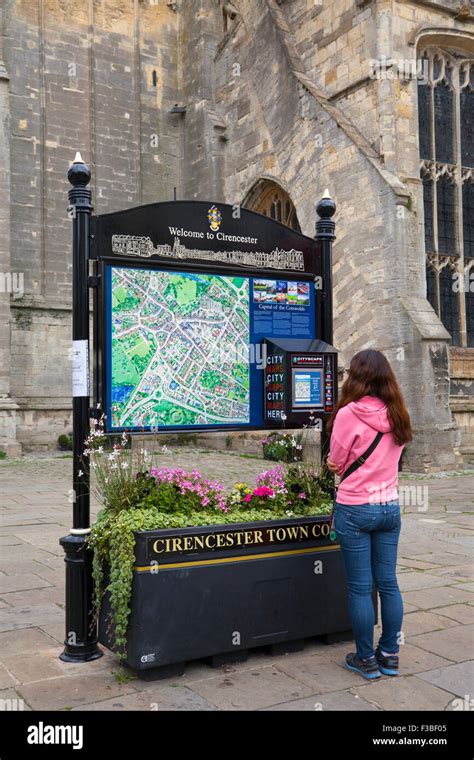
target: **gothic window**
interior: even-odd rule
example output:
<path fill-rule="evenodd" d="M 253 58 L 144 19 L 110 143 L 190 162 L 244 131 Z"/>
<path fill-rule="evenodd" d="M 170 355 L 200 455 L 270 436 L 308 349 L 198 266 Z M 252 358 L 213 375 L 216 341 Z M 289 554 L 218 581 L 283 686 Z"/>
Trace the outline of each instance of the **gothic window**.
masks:
<path fill-rule="evenodd" d="M 419 145 L 423 194 L 425 245 L 427 260 L 427 298 L 450 333 L 453 345 L 474 347 L 474 80 L 474 62 L 463 53 L 430 45 L 420 52 L 419 70 L 422 74 L 418 86 Z"/>
<path fill-rule="evenodd" d="M 299 232 L 301 232 L 294 205 L 288 195 L 279 185 L 269 180 L 260 180 L 252 189 L 243 203 L 244 207 L 259 212 Z"/>

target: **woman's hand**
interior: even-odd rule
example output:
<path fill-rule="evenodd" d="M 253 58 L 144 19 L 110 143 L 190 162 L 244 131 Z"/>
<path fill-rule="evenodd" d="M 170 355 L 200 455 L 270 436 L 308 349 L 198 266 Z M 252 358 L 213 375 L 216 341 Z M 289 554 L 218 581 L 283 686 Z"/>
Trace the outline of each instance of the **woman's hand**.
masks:
<path fill-rule="evenodd" d="M 329 460 L 329 458 L 327 458 L 326 463 L 328 468 L 332 473 L 337 474 L 338 472 L 339 466 Z"/>

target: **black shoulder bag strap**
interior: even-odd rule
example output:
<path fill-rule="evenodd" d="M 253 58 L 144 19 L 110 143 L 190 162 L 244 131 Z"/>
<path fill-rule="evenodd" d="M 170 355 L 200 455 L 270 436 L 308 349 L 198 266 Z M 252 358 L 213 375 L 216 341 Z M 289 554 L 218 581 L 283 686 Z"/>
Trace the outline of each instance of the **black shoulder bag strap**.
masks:
<path fill-rule="evenodd" d="M 383 432 L 378 432 L 373 441 L 363 454 L 356 459 L 347 469 L 339 480 L 339 484 L 346 478 L 358 469 L 367 460 L 371 453 L 375 450 L 383 436 Z M 333 506 L 330 524 L 330 540 L 333 541 L 336 539 L 336 534 L 334 530 L 334 519 L 335 515 L 334 508 L 334 503 Z"/>
<path fill-rule="evenodd" d="M 339 484 L 346 478 L 354 472 L 363 464 L 378 445 L 383 435 L 383 432 L 378 432 L 376 436 L 370 445 L 362 455 L 360 456 L 349 466 L 340 479 Z"/>

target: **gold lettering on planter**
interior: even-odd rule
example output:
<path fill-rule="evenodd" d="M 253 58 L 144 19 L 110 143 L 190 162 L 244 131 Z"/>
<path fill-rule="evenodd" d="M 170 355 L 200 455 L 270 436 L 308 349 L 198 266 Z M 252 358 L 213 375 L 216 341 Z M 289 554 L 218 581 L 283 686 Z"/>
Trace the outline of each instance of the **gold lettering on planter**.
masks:
<path fill-rule="evenodd" d="M 161 548 L 161 546 L 164 542 L 163 539 L 156 539 L 158 540 L 154 541 L 153 546 L 152 548 L 154 553 L 158 554 L 163 552 L 165 548 Z"/>
<path fill-rule="evenodd" d="M 330 527 L 329 523 L 315 523 L 312 527 L 312 536 L 316 538 L 324 537 L 328 537 L 330 532 Z"/>
<path fill-rule="evenodd" d="M 204 536 L 196 536 L 194 537 L 195 543 L 195 548 L 204 550 L 205 547 L 204 542 Z"/>
<path fill-rule="evenodd" d="M 272 527 L 242 529 L 192 535 L 188 534 L 158 538 L 150 538 L 148 542 L 148 555 L 195 553 L 227 549 L 235 549 L 249 547 L 278 545 L 327 540 L 330 534 L 330 526 L 329 517 L 323 521 Z"/>

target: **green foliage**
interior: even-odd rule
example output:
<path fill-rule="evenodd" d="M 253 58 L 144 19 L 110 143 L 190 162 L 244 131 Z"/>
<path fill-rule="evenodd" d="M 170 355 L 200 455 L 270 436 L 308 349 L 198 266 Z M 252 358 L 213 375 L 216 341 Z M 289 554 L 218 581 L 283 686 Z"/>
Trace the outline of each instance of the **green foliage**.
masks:
<path fill-rule="evenodd" d="M 58 446 L 61 451 L 72 451 L 73 447 L 73 440 L 71 435 L 61 434 L 58 438 Z"/>
<path fill-rule="evenodd" d="M 265 459 L 272 461 L 279 461 L 288 463 L 302 460 L 303 447 L 302 444 L 302 432 L 295 435 L 288 433 L 281 433 L 276 431 L 269 434 L 266 438 L 262 440 L 263 454 Z"/>
<path fill-rule="evenodd" d="M 287 500 L 290 507 L 296 514 L 301 514 L 301 503 L 307 502 L 312 508 L 324 508 L 327 513 L 331 512 L 332 506 L 331 489 L 334 482 L 333 477 L 328 469 L 322 468 L 320 472 L 311 467 L 301 464 L 289 466 L 284 480 L 288 492 L 287 496 Z"/>
<path fill-rule="evenodd" d="M 0 451 L 0 460 L 3 460 L 7 458 L 7 453 L 5 451 L 1 450 Z"/>
<path fill-rule="evenodd" d="M 137 678 L 135 674 L 129 671 L 125 670 L 119 671 L 112 671 L 112 674 L 118 684 L 127 684 L 128 682 Z"/>
<path fill-rule="evenodd" d="M 184 432 L 178 432 L 176 436 L 175 444 L 179 446 L 198 445 L 198 438 L 197 434 Z"/>
<path fill-rule="evenodd" d="M 325 457 L 322 464 L 318 474 L 317 475 L 317 480 L 321 490 L 329 495 L 332 501 L 334 498 L 336 489 L 335 486 L 335 475 L 331 472 L 327 466 L 327 462 Z"/>

